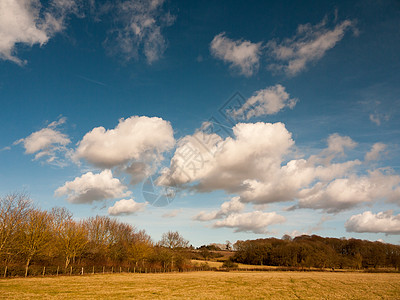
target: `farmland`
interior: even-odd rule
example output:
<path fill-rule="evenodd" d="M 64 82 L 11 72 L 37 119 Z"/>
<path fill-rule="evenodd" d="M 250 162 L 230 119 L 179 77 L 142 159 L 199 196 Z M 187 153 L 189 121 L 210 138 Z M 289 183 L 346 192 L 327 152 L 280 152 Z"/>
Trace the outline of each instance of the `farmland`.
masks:
<path fill-rule="evenodd" d="M 153 298 L 198 299 L 207 299 L 252 298 L 287 299 L 300 298 L 359 299 L 363 298 L 376 299 L 400 299 L 400 273 L 381 273 L 377 274 L 353 272 L 215 272 L 189 272 L 187 273 L 127 274 L 118 274 L 50 277 L 40 278 L 17 278 L 0 280 L 0 298 L 9 299 L 38 299 L 42 298 L 65 299 L 95 299 L 132 298 L 149 299 Z"/>

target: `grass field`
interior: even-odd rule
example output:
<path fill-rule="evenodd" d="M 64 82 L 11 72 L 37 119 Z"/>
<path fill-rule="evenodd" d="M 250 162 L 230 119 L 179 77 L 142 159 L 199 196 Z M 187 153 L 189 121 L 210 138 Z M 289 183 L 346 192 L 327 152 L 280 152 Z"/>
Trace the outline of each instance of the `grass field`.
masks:
<path fill-rule="evenodd" d="M 195 265 L 208 264 L 209 267 L 214 268 L 218 268 L 222 267 L 223 263 L 221 262 L 209 260 L 191 260 L 191 263 Z M 238 268 L 245 269 L 275 269 L 278 267 L 270 266 L 252 265 L 243 264 L 239 263 L 238 266 Z"/>
<path fill-rule="evenodd" d="M 24 278 L 4 279 L 0 280 L 0 298 L 5 299 L 109 299 L 127 298 L 152 299 L 286 299 L 400 299 L 400 274 L 378 273 L 380 274 L 360 273 L 301 272 L 190 272 L 188 273 L 123 274 L 54 277 L 42 278 Z"/>

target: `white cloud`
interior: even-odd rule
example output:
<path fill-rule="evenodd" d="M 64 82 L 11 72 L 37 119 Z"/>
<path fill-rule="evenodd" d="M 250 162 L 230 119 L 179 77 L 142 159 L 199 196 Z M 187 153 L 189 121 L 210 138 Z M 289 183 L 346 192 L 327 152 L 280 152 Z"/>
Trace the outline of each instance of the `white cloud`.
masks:
<path fill-rule="evenodd" d="M 257 179 L 249 179 L 244 181 L 245 189 L 239 193 L 243 202 L 251 202 L 257 204 L 261 204 L 290 201 L 303 198 L 301 192 L 314 182 L 326 182 L 346 174 L 353 168 L 362 163 L 358 160 L 324 166 L 304 159 L 290 160 L 286 165 L 276 165 L 272 168 L 266 171 L 265 175 L 261 176 Z"/>
<path fill-rule="evenodd" d="M 251 76 L 258 71 L 259 66 L 259 62 L 261 51 L 261 43 L 253 43 L 249 41 L 241 40 L 235 41 L 225 36 L 225 33 L 220 33 L 214 37 L 210 45 L 210 50 L 212 55 L 217 58 L 222 60 L 227 63 L 229 63 L 231 67 L 239 69 L 240 73 L 248 77 Z"/>
<path fill-rule="evenodd" d="M 117 1 L 116 8 L 116 15 L 115 19 L 117 27 L 109 33 L 112 35 L 107 39 L 105 43 L 113 53 L 121 53 L 126 60 L 130 60 L 138 57 L 139 51 L 142 51 L 146 57 L 148 63 L 150 64 L 159 59 L 163 54 L 167 47 L 167 43 L 161 31 L 166 27 L 170 26 L 174 23 L 175 17 L 163 9 L 164 0 L 145 0 L 139 1 L 133 0 Z"/>
<path fill-rule="evenodd" d="M 198 132 L 193 136 L 187 136 L 180 141 L 171 162 L 171 166 L 166 175 L 179 184 L 196 183 L 195 189 L 202 191 L 209 191 L 220 189 L 233 193 L 243 189 L 244 180 L 258 178 L 269 170 L 278 168 L 283 155 L 287 154 L 290 148 L 294 143 L 290 134 L 282 123 L 259 123 L 239 123 L 233 129 L 234 138 L 229 137 L 224 140 L 216 134 L 208 134 L 204 132 Z"/>
<path fill-rule="evenodd" d="M 268 67 L 273 70 L 282 71 L 291 76 L 293 76 L 304 70 L 310 62 L 317 61 L 321 59 L 329 49 L 333 48 L 344 36 L 347 31 L 352 28 L 354 29 L 354 25 L 352 21 L 346 20 L 341 23 L 336 25 L 332 30 L 327 27 L 326 17 L 323 21 L 316 25 L 306 24 L 298 26 L 296 35 L 291 38 L 288 38 L 279 43 L 275 40 L 269 41 L 266 45 L 269 55 L 276 61 Z"/>
<path fill-rule="evenodd" d="M 241 214 L 237 213 L 231 214 L 224 219 L 225 220 L 216 221 L 213 225 L 214 228 L 219 228 L 223 227 L 234 228 L 236 232 L 251 232 L 259 234 L 266 233 L 268 232 L 267 227 L 271 225 L 284 222 L 286 219 L 282 216 L 274 212 L 266 213 L 259 211 L 253 211 L 255 212 L 243 213 Z"/>
<path fill-rule="evenodd" d="M 340 135 L 336 133 L 329 136 L 327 142 L 328 143 L 328 147 L 327 152 L 329 152 L 339 154 L 344 154 L 345 149 L 352 149 L 357 146 L 357 143 L 353 141 L 350 137 L 346 136 L 340 136 Z"/>
<path fill-rule="evenodd" d="M 68 14 L 72 13 L 76 13 L 77 7 L 75 0 L 55 0 L 51 1 L 48 8 L 43 9 L 40 0 L 2 0 L 0 3 L 0 59 L 12 61 L 20 65 L 27 63 L 16 56 L 17 48 L 19 44 L 27 45 L 31 47 L 36 44 L 41 46 L 47 43 L 52 36 L 64 29 L 65 20 Z"/>
<path fill-rule="evenodd" d="M 19 140 L 14 143 L 14 145 L 22 143 L 25 149 L 25 154 L 35 154 L 35 160 L 47 156 L 47 163 L 56 163 L 58 160 L 57 153 L 60 153 L 68 151 L 65 146 L 71 142 L 68 136 L 64 134 L 57 130 L 57 126 L 64 124 L 67 118 L 60 118 L 59 121 L 55 121 L 49 124 L 47 127 L 35 132 L 34 132 L 27 137 Z"/>
<path fill-rule="evenodd" d="M 83 158 L 93 165 L 104 168 L 110 168 L 123 165 L 132 160 L 138 160 L 145 161 L 162 159 L 162 153 L 172 148 L 175 143 L 172 127 L 168 121 L 155 117 L 134 116 L 126 119 L 120 119 L 116 128 L 107 130 L 103 127 L 97 127 L 87 133 L 79 143 L 74 155 L 75 159 Z"/>
<path fill-rule="evenodd" d="M 367 161 L 378 160 L 382 151 L 383 151 L 386 149 L 386 145 L 382 143 L 375 143 L 370 151 L 365 156 L 365 160 Z"/>
<path fill-rule="evenodd" d="M 173 218 L 175 217 L 182 212 L 182 209 L 174 209 L 176 210 L 172 210 L 163 214 L 162 217 L 165 218 Z"/>
<path fill-rule="evenodd" d="M 108 213 L 113 216 L 128 215 L 130 215 L 144 210 L 147 204 L 148 203 L 138 203 L 136 202 L 132 199 L 123 199 L 115 202 L 114 206 L 108 208 Z"/>
<path fill-rule="evenodd" d="M 393 215 L 393 211 L 380 212 L 375 214 L 370 211 L 367 211 L 361 214 L 354 215 L 349 218 L 345 224 L 345 227 L 348 232 L 356 232 L 363 233 L 367 232 L 374 233 L 400 234 L 400 214 L 396 215 Z"/>
<path fill-rule="evenodd" d="M 286 107 L 293 108 L 296 104 L 298 100 L 294 98 L 290 98 L 290 96 L 282 85 L 278 84 L 255 92 L 253 96 L 249 98 L 246 102 L 241 108 L 231 113 L 235 116 L 242 116 L 247 120 L 252 117 L 256 117 L 264 115 L 272 115 L 277 113 Z"/>
<path fill-rule="evenodd" d="M 311 156 L 307 159 L 296 159 L 285 161 L 290 154 L 294 145 L 291 135 L 282 123 L 267 123 L 259 122 L 254 124 L 239 123 L 233 128 L 234 138 L 229 137 L 224 140 L 217 135 L 198 132 L 181 140 L 171 161 L 171 167 L 165 173 L 179 185 L 196 189 L 203 192 L 218 190 L 224 190 L 229 193 L 237 193 L 240 197 L 240 201 L 244 203 L 263 204 L 301 199 L 310 195 L 299 192 L 309 189 L 318 183 L 323 187 L 336 178 L 345 176 L 352 173 L 354 168 L 362 163 L 358 160 L 332 163 L 333 159 L 338 156 L 343 156 L 346 149 L 353 147 L 357 144 L 349 138 L 334 134 L 328 138 L 328 147 L 322 150 L 320 154 Z M 202 212 L 196 219 L 208 220 L 218 217 L 221 213 L 215 212 L 208 213 Z M 193 154 L 189 155 L 191 149 Z"/>
<path fill-rule="evenodd" d="M 131 192 L 127 191 L 127 187 L 121 183 L 119 179 L 113 177 L 111 170 L 105 170 L 98 174 L 94 174 L 91 172 L 84 174 L 80 177 L 76 177 L 73 181 L 69 181 L 55 191 L 56 197 L 67 196 L 67 200 L 72 203 L 91 203 L 94 201 L 99 201 L 107 199 L 112 199 L 130 196 Z"/>
<path fill-rule="evenodd" d="M 133 186 L 141 182 L 146 178 L 154 173 L 154 168 L 148 164 L 143 162 L 132 162 L 130 165 L 124 168 L 123 169 L 124 172 L 130 174 L 131 178 L 130 182 Z"/>
<path fill-rule="evenodd" d="M 384 121 L 388 121 L 390 118 L 391 117 L 387 114 L 373 113 L 375 114 L 370 114 L 369 117 L 370 121 L 374 123 L 378 126 L 380 126 L 383 120 Z"/>
<path fill-rule="evenodd" d="M 321 209 L 329 213 L 336 213 L 356 206 L 362 204 L 368 204 L 378 200 L 386 199 L 391 202 L 399 202 L 400 196 L 400 176 L 388 174 L 384 173 L 384 170 L 375 170 L 369 172 L 368 176 L 358 176 L 353 174 L 347 178 L 338 178 L 328 183 L 319 182 L 309 189 L 303 189 L 299 194 L 299 198 L 298 207 L 305 208 Z"/>
<path fill-rule="evenodd" d="M 216 219 L 220 219 L 225 217 L 233 213 L 238 213 L 244 210 L 245 206 L 246 205 L 240 202 L 240 197 L 234 197 L 229 201 L 225 202 L 221 205 L 220 210 L 207 213 L 207 212 L 203 211 L 198 214 L 193 218 L 194 220 L 203 221 L 208 221 Z"/>
<path fill-rule="evenodd" d="M 164 177 L 174 182 L 181 187 L 204 192 L 223 190 L 230 194 L 237 194 L 240 198 L 240 202 L 260 205 L 279 202 L 298 201 L 292 208 L 309 208 L 334 213 L 357 206 L 372 204 L 378 201 L 388 201 L 400 204 L 400 176 L 392 174 L 389 169 L 367 170 L 367 175 L 357 167 L 363 164 L 359 159 L 345 160 L 346 152 L 358 145 L 350 137 L 333 134 L 327 138 L 327 148 L 321 150 L 318 154 L 303 158 L 290 159 L 290 155 L 295 155 L 293 141 L 290 134 L 282 123 L 259 123 L 239 123 L 233 129 L 233 137 L 223 139 L 214 133 L 198 131 L 193 135 L 184 137 L 178 144 L 169 169 L 164 170 Z M 224 217 L 222 210 L 199 213 L 194 219 L 205 221 Z"/>

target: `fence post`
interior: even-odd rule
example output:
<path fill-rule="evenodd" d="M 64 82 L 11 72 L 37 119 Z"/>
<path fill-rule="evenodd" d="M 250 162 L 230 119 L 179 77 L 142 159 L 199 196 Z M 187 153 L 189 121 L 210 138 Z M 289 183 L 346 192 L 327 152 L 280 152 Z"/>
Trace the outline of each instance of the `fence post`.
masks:
<path fill-rule="evenodd" d="M 70 275 L 72 275 L 72 265 L 70 268 Z"/>
<path fill-rule="evenodd" d="M 45 276 L 45 269 L 46 267 L 44 265 L 43 272 L 43 276 Z"/>
<path fill-rule="evenodd" d="M 84 268 L 82 267 L 81 275 L 84 275 Z"/>
<path fill-rule="evenodd" d="M 9 267 L 5 266 L 4 277 L 8 276 L 7 275 L 7 268 Z"/>
<path fill-rule="evenodd" d="M 103 275 L 105 272 L 105 267 L 103 265 Z"/>

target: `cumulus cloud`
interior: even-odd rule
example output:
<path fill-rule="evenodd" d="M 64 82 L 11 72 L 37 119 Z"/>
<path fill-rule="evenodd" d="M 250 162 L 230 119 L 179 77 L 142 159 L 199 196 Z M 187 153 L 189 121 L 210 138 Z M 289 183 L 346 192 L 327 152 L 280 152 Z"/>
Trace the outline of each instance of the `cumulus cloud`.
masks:
<path fill-rule="evenodd" d="M 108 208 L 108 213 L 113 216 L 128 215 L 130 215 L 144 210 L 147 204 L 148 203 L 140 203 L 136 202 L 132 199 L 123 199 L 115 202 L 114 206 Z"/>
<path fill-rule="evenodd" d="M 208 213 L 204 211 L 201 212 L 194 217 L 194 220 L 203 221 L 208 221 L 216 219 L 220 219 L 225 217 L 233 213 L 238 213 L 244 210 L 245 206 L 246 205 L 240 202 L 240 197 L 233 197 L 231 200 L 223 203 L 218 211 L 213 211 Z"/>
<path fill-rule="evenodd" d="M 64 124 L 67 118 L 60 118 L 60 119 L 49 124 L 47 127 L 35 132 L 34 132 L 27 137 L 14 142 L 14 145 L 22 143 L 26 154 L 35 154 L 35 160 L 48 156 L 47 161 L 49 163 L 57 163 L 58 159 L 57 154 L 62 153 L 68 151 L 65 146 L 71 142 L 69 138 L 66 134 L 61 133 L 57 128 L 60 125 Z"/>
<path fill-rule="evenodd" d="M 139 1 L 133 0 L 117 1 L 115 19 L 116 23 L 116 27 L 110 31 L 110 35 L 104 44 L 110 49 L 111 53 L 116 53 L 120 54 L 127 60 L 138 57 L 139 51 L 144 53 L 148 63 L 150 64 L 159 59 L 163 54 L 167 47 L 167 43 L 162 33 L 163 29 L 173 24 L 176 18 L 163 8 L 164 0 L 143 0 Z"/>
<path fill-rule="evenodd" d="M 385 199 L 391 202 L 397 202 L 400 197 L 400 176 L 396 175 L 387 174 L 382 170 L 375 170 L 369 172 L 368 176 L 358 176 L 353 174 L 347 178 L 338 178 L 328 183 L 319 182 L 309 189 L 303 189 L 299 194 L 299 198 L 298 207 L 305 208 L 321 209 L 329 213 L 336 213 L 356 206 L 362 204 L 372 203 L 377 200 Z"/>
<path fill-rule="evenodd" d="M 309 63 L 317 61 L 321 59 L 329 49 L 333 48 L 344 36 L 349 29 L 353 29 L 356 34 L 354 22 L 350 20 L 346 20 L 337 25 L 332 29 L 328 28 L 327 20 L 326 18 L 318 24 L 314 25 L 309 24 L 299 25 L 296 34 L 291 38 L 287 38 L 280 42 L 275 40 L 269 41 L 266 45 L 270 57 L 276 61 L 269 66 L 270 69 L 285 72 L 288 76 L 293 76 L 299 73 L 305 69 Z"/>
<path fill-rule="evenodd" d="M 123 169 L 124 172 L 130 174 L 131 178 L 130 182 L 133 186 L 141 182 L 146 178 L 151 175 L 154 171 L 154 167 L 144 162 L 141 162 L 135 161 Z"/>
<path fill-rule="evenodd" d="M 267 227 L 274 224 L 281 223 L 285 222 L 285 218 L 275 212 L 266 213 L 261 211 L 253 211 L 255 212 L 243 213 L 237 213 L 231 214 L 224 219 L 219 221 L 216 221 L 213 225 L 214 228 L 222 228 L 220 227 L 234 228 L 236 232 L 252 232 L 258 234 L 268 233 Z"/>
<path fill-rule="evenodd" d="M 121 183 L 119 179 L 113 177 L 111 170 L 105 170 L 97 174 L 90 172 L 84 174 L 80 177 L 76 177 L 73 181 L 69 181 L 55 191 L 56 197 L 67 196 L 67 200 L 72 203 L 91 203 L 94 201 L 99 201 L 107 199 L 112 199 L 130 196 L 131 192 L 127 191 L 127 187 Z"/>
<path fill-rule="evenodd" d="M 243 40 L 233 40 L 225 36 L 225 33 L 220 33 L 214 37 L 210 45 L 210 49 L 211 53 L 215 58 L 220 59 L 229 64 L 233 68 L 238 69 L 240 73 L 248 77 L 251 76 L 258 71 L 261 52 L 261 43 L 253 43 L 249 41 Z"/>
<path fill-rule="evenodd" d="M 377 201 L 400 202 L 400 177 L 393 174 L 390 169 L 378 169 L 365 172 L 359 168 L 363 163 L 358 159 L 346 160 L 346 152 L 356 147 L 357 143 L 349 137 L 333 134 L 328 137 L 327 146 L 318 153 L 305 158 L 290 159 L 291 155 L 296 155 L 291 134 L 282 123 L 259 123 L 239 123 L 233 129 L 233 137 L 223 138 L 214 133 L 198 131 L 180 140 L 171 162 L 170 167 L 164 170 L 164 180 L 173 179 L 173 182 L 181 187 L 204 192 L 219 190 L 238 195 L 240 203 L 250 203 L 258 205 L 280 202 L 297 201 L 290 209 L 308 208 L 335 213 L 358 206 L 371 204 Z M 199 213 L 194 219 L 205 221 L 228 216 L 222 210 Z M 375 146 L 368 157 L 373 158 L 381 146 Z"/>
<path fill-rule="evenodd" d="M 43 8 L 39 0 L 2 0 L 0 3 L 0 59 L 9 60 L 20 65 L 26 64 L 26 61 L 20 59 L 16 55 L 18 45 L 26 45 L 31 47 L 37 44 L 41 46 L 47 43 L 52 36 L 64 29 L 66 19 L 69 14 L 77 12 L 77 3 L 73 0 L 54 0 L 50 2 L 47 8 Z"/>
<path fill-rule="evenodd" d="M 354 232 L 363 233 L 367 232 L 374 233 L 398 234 L 400 234 L 400 214 L 396 215 L 393 215 L 393 211 L 389 210 L 391 211 L 381 212 L 375 214 L 370 211 L 366 211 L 361 214 L 354 215 L 349 218 L 345 224 L 345 227 L 348 232 Z"/>
<path fill-rule="evenodd" d="M 386 149 L 386 145 L 382 143 L 375 143 L 372 148 L 368 153 L 366 153 L 365 157 L 365 161 L 367 161 L 378 160 L 382 151 L 383 151 Z"/>
<path fill-rule="evenodd" d="M 246 100 L 245 104 L 240 108 L 231 112 L 235 116 L 242 116 L 247 120 L 251 118 L 266 115 L 272 115 L 277 113 L 286 107 L 293 108 L 296 104 L 298 100 L 295 98 L 290 98 L 290 95 L 285 91 L 285 87 L 279 84 L 255 92 L 253 96 Z"/>
<path fill-rule="evenodd" d="M 239 123 L 233 129 L 234 138 L 229 137 L 224 140 L 214 133 L 210 134 L 203 132 L 198 132 L 193 136 L 187 136 L 180 141 L 171 162 L 171 166 L 166 174 L 169 178 L 173 179 L 176 184 L 184 184 L 196 182 L 195 189 L 205 192 L 218 189 L 222 189 L 232 193 L 243 189 L 243 184 L 244 180 L 257 178 L 273 167 L 281 162 L 282 156 L 286 154 L 294 143 L 290 134 L 282 123 L 277 123 L 273 124 L 269 123 L 257 122 L 259 123 Z M 192 153 L 190 161 L 188 154 Z M 207 145 L 202 142 L 207 140 Z"/>
<path fill-rule="evenodd" d="M 116 128 L 107 130 L 103 127 L 97 127 L 87 133 L 79 143 L 73 158 L 77 160 L 82 158 L 94 165 L 103 168 L 110 168 L 123 165 L 132 160 L 146 161 L 162 159 L 162 153 L 172 148 L 175 143 L 172 126 L 168 122 L 156 117 L 135 116 L 125 119 L 120 119 Z M 127 169 L 127 172 L 142 168 L 143 166 L 133 165 Z"/>

